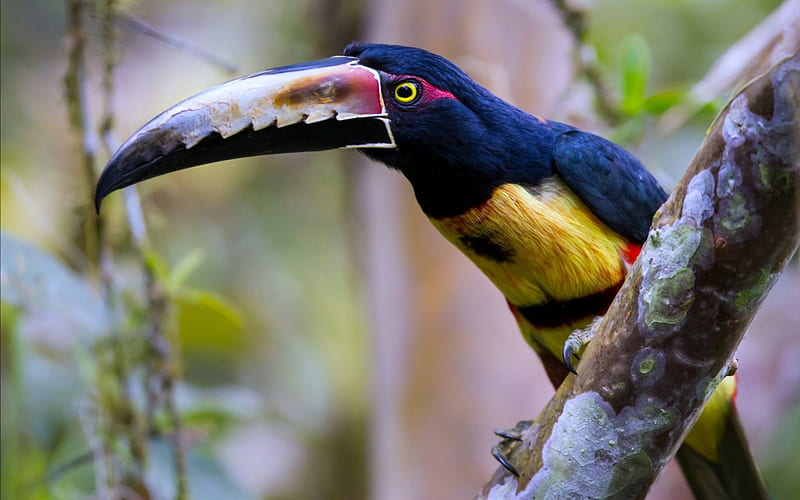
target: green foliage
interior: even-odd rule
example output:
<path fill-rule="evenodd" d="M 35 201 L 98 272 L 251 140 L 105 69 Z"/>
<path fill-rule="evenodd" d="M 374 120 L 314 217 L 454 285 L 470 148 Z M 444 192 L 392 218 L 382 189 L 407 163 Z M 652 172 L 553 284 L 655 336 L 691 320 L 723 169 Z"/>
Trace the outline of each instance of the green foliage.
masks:
<path fill-rule="evenodd" d="M 684 100 L 686 96 L 686 90 L 676 88 L 662 91 L 647 96 L 642 99 L 640 109 L 652 115 L 661 115 Z"/>
<path fill-rule="evenodd" d="M 108 330 L 112 319 L 112 314 L 95 287 L 87 280 L 68 268 L 57 259 L 29 244 L 1 232 L 0 239 L 3 251 L 0 255 L 0 283 L 2 290 L 0 297 L 5 304 L 16 306 L 26 313 L 23 319 L 38 322 L 28 327 L 36 328 L 56 344 L 61 340 L 66 341 L 78 338 L 85 340 L 99 335 Z"/>
<path fill-rule="evenodd" d="M 652 71 L 651 50 L 648 40 L 638 33 L 628 33 L 621 39 L 619 53 L 619 91 L 620 97 L 618 102 L 620 121 L 616 124 L 613 134 L 613 140 L 625 144 L 634 143 L 641 140 L 653 118 L 662 116 L 676 107 L 685 105 L 688 93 L 686 89 L 679 87 L 664 89 L 651 94 L 648 93 Z"/>
<path fill-rule="evenodd" d="M 151 409 L 144 398 L 149 371 L 169 367 L 146 341 L 150 318 L 144 306 L 142 289 L 127 289 L 119 292 L 114 308 L 101 298 L 94 285 L 37 247 L 1 233 L 3 253 L 0 259 L 3 373 L 2 470 L 3 498 L 68 498 L 91 492 L 95 484 L 90 464 L 97 460 L 106 461 L 130 488 L 147 478 L 138 488 L 175 483 L 173 467 L 151 466 L 167 459 L 147 451 L 157 443 L 178 431 L 174 417 L 166 407 Z M 178 333 L 191 347 L 199 342 L 205 349 L 218 353 L 236 337 L 241 348 L 241 317 L 227 301 L 213 293 L 184 286 L 187 279 L 203 260 L 201 252 L 191 252 L 172 269 L 153 251 L 146 252 L 146 268 L 166 292 L 171 307 L 178 311 Z M 195 398 L 185 410 L 190 417 L 186 427 L 219 434 L 236 418 L 229 413 L 236 408 L 209 404 L 208 399 Z M 219 465 L 202 451 L 189 453 L 189 474 L 198 474 L 215 484 L 214 491 L 225 491 L 225 499 L 242 497 Z M 99 447 L 112 456 L 98 456 L 93 447 Z M 143 464 L 147 464 L 147 471 L 136 472 Z M 199 493 L 196 498 L 215 498 Z"/>
<path fill-rule="evenodd" d="M 243 348 L 242 327 L 242 321 L 235 306 L 220 296 L 211 292 L 197 289 L 187 289 L 175 297 L 175 301 L 178 311 L 180 339 L 186 344 L 196 348 L 206 349 L 218 355 L 229 349 L 237 350 Z"/>
<path fill-rule="evenodd" d="M 651 66 L 650 51 L 646 41 L 641 35 L 631 33 L 625 36 L 622 43 L 621 58 L 621 107 L 623 112 L 629 115 L 635 115 L 641 111 L 645 99 Z"/>
<path fill-rule="evenodd" d="M 111 318 L 110 312 L 89 282 L 64 266 L 61 262 L 34 246 L 2 233 L 0 237 L 3 249 L 0 261 L 0 299 L 2 303 L 2 400 L 3 414 L 2 423 L 3 447 L 2 472 L 3 498 L 49 498 L 48 492 L 63 487 L 55 484 L 60 475 L 55 473 L 60 463 L 73 460 L 87 451 L 81 437 L 80 416 L 85 409 L 81 402 L 86 395 L 83 360 L 86 347 L 101 338 Z M 83 474 L 70 474 L 70 492 L 79 486 L 91 487 L 91 478 Z"/>

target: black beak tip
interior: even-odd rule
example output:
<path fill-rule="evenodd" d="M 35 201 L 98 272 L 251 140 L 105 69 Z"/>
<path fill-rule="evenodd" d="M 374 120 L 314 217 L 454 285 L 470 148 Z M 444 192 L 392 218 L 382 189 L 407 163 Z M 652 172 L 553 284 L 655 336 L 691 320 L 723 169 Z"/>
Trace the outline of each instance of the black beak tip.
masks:
<path fill-rule="evenodd" d="M 118 180 L 114 174 L 114 169 L 107 166 L 106 167 L 99 177 L 96 184 L 94 196 L 94 203 L 96 212 L 99 216 L 100 213 L 102 202 L 108 194 L 123 186 L 118 186 Z"/>
<path fill-rule="evenodd" d="M 100 214 L 101 204 L 103 199 L 105 195 L 99 190 L 99 185 L 95 192 L 94 204 L 95 206 L 96 214 L 98 215 Z"/>

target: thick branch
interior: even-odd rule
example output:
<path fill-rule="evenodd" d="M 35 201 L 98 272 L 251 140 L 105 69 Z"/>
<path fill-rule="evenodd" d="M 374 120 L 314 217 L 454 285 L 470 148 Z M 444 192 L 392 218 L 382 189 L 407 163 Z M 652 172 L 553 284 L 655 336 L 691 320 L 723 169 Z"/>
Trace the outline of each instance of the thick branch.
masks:
<path fill-rule="evenodd" d="M 800 236 L 800 56 L 796 53 L 744 88 L 721 113 L 677 188 L 658 213 L 646 245 L 581 361 L 578 378 L 569 376 L 510 457 L 521 473 L 519 482 L 500 468 L 479 496 L 497 498 L 643 497 L 675 452 L 716 386 L 727 374 L 728 363 L 760 303 L 796 250 Z"/>

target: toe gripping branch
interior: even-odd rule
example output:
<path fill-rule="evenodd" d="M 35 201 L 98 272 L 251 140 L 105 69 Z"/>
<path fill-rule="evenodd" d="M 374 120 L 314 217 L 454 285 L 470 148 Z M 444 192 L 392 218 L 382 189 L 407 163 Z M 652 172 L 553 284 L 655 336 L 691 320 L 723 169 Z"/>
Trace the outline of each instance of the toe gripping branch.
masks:
<path fill-rule="evenodd" d="M 562 352 L 562 359 L 567 369 L 572 373 L 577 375 L 577 371 L 573 363 L 573 356 L 576 360 L 580 360 L 579 354 L 582 350 L 591 340 L 594 336 L 598 325 L 602 317 L 598 315 L 588 326 L 582 329 L 576 329 L 571 333 L 565 342 Z"/>
<path fill-rule="evenodd" d="M 522 441 L 524 432 L 532 426 L 532 421 L 519 421 L 513 429 L 496 429 L 494 432 L 496 436 L 503 438 L 499 443 L 492 447 L 491 452 L 492 456 L 510 473 L 516 477 L 519 477 L 519 473 L 515 466 L 510 463 L 509 457 L 515 446 Z"/>

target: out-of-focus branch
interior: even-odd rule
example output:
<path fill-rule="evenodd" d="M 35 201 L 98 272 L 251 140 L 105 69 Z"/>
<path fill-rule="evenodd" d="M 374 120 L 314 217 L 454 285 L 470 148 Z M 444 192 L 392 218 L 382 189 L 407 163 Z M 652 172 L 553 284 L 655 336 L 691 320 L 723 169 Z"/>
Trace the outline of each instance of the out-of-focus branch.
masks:
<path fill-rule="evenodd" d="M 602 321 L 580 364 L 579 376 L 568 378 L 509 457 L 521 473 L 519 481 L 500 468 L 482 490 L 479 498 L 571 498 L 576 496 L 642 498 L 677 449 L 701 411 L 705 399 L 728 372 L 728 364 L 755 312 L 800 243 L 800 53 L 796 53 L 754 80 L 741 91 L 721 113 L 676 190 L 658 213 L 649 238 L 619 295 Z"/>
<path fill-rule="evenodd" d="M 594 89 L 596 98 L 597 113 L 610 125 L 616 125 L 622 120 L 622 114 L 618 103 L 611 88 L 607 83 L 599 67 L 595 48 L 587 42 L 586 15 L 585 11 L 572 5 L 568 0 L 550 0 L 561 16 L 565 25 L 574 36 L 576 45 L 576 68 L 579 74 L 583 76 Z"/>
<path fill-rule="evenodd" d="M 69 0 L 66 4 L 66 33 L 68 65 L 64 80 L 65 97 L 70 125 L 77 135 L 81 138 L 82 182 L 80 186 L 83 190 L 80 199 L 86 200 L 80 206 L 81 223 L 87 260 L 87 271 L 94 276 L 99 275 L 100 259 L 101 225 L 92 208 L 92 190 L 96 179 L 97 141 L 87 103 L 86 35 L 87 3 L 81 0 Z M 116 498 L 121 488 L 122 479 L 119 468 L 114 456 L 113 440 L 108 439 L 112 427 L 108 421 L 108 412 L 101 409 L 103 405 L 102 396 L 95 396 L 91 409 L 91 417 L 82 421 L 91 446 L 91 455 L 94 460 L 96 492 L 98 498 Z M 62 469 L 73 466 L 66 464 L 58 467 Z"/>
<path fill-rule="evenodd" d="M 690 89 L 684 102 L 670 110 L 659 119 L 657 126 L 664 134 L 669 134 L 677 130 L 688 120 L 706 103 L 729 92 L 737 84 L 745 83 L 750 79 L 765 71 L 779 60 L 791 54 L 794 47 L 800 46 L 800 0 L 785 0 L 781 6 L 730 47 L 717 60 L 706 75 Z M 743 78 L 742 71 L 743 67 L 751 67 L 750 76 Z"/>
<path fill-rule="evenodd" d="M 116 149 L 119 142 L 114 133 L 114 73 L 119 57 L 118 29 L 119 5 L 117 0 L 84 1 L 68 0 L 66 4 L 68 65 L 64 79 L 65 95 L 71 125 L 81 139 L 83 193 L 75 197 L 86 201 L 81 205 L 82 224 L 89 271 L 99 275 L 109 308 L 121 315 L 136 316 L 138 330 L 133 334 L 146 340 L 147 349 L 143 358 L 136 358 L 124 326 L 109 324 L 109 334 L 92 346 L 92 392 L 82 420 L 95 464 L 97 498 L 122 498 L 132 488 L 146 489 L 144 474 L 147 454 L 147 442 L 152 433 L 164 436 L 171 442 L 175 464 L 176 499 L 188 499 L 188 478 L 186 458 L 185 432 L 175 402 L 174 387 L 179 375 L 175 343 L 165 330 L 170 300 L 150 265 L 146 226 L 136 192 L 132 187 L 126 194 L 126 212 L 145 283 L 144 316 L 121 304 L 111 252 L 111 242 L 104 237 L 102 219 L 94 213 L 92 192 L 95 185 L 101 144 L 109 157 Z M 101 59 L 101 110 L 97 129 L 87 102 L 88 73 L 87 48 L 89 42 L 87 33 L 97 33 Z M 147 397 L 144 409 L 128 393 L 131 380 L 137 378 L 136 364 L 145 364 L 142 376 Z M 76 460 L 53 469 L 58 474 L 83 462 Z M 163 412 L 167 420 L 157 418 L 156 411 Z M 185 43 L 181 48 L 191 50 Z M 120 453 L 126 446 L 128 453 Z"/>
<path fill-rule="evenodd" d="M 155 410 L 163 408 L 169 421 L 168 438 L 172 446 L 176 480 L 176 498 L 180 500 L 188 498 L 188 475 L 183 423 L 175 403 L 174 386 L 179 375 L 175 369 L 177 356 L 174 341 L 168 338 L 165 328 L 169 306 L 168 298 L 147 262 L 147 230 L 137 190 L 133 185 L 125 190 L 125 211 L 134 243 L 138 252 L 145 284 L 146 316 L 142 325 L 149 349 L 145 359 L 144 388 L 147 395 L 144 412 L 144 427 L 134 419 L 130 435 L 132 454 L 142 474 L 148 428 L 155 419 Z M 120 10 L 116 0 L 104 0 L 99 18 L 102 42 L 103 68 L 102 76 L 103 110 L 100 119 L 100 134 L 109 156 L 117 149 L 119 142 L 113 130 L 114 120 L 113 98 L 114 92 L 113 74 L 119 56 L 117 20 L 137 21 L 125 16 Z M 182 42 L 180 48 L 190 51 L 230 71 L 236 69 L 207 52 Z M 158 33 L 160 39 L 176 44 L 177 39 Z M 153 36 L 154 30 L 146 34 Z"/>
<path fill-rule="evenodd" d="M 70 126 L 81 140 L 82 172 L 85 181 L 81 186 L 94 186 L 97 157 L 97 140 L 95 131 L 92 126 L 86 93 L 86 42 L 84 22 L 85 18 L 85 3 L 80 0 L 68 0 L 67 5 L 67 25 L 66 38 L 68 63 L 63 82 Z M 84 250 L 87 259 L 86 267 L 91 274 L 98 274 L 100 229 L 94 214 L 89 190 L 81 199 L 86 200 L 80 208 L 83 242 L 81 246 Z"/>
<path fill-rule="evenodd" d="M 113 80 L 113 73 L 119 57 L 119 34 L 117 28 L 117 22 L 130 23 L 142 23 L 126 15 L 117 8 L 115 0 L 109 0 L 104 4 L 105 10 L 101 18 L 102 25 L 101 32 L 103 47 L 103 73 L 102 78 L 103 100 L 103 109 L 100 121 L 100 132 L 106 151 L 110 156 L 119 147 L 119 140 L 114 131 L 113 97 L 114 93 Z M 138 191 L 134 185 L 124 189 L 125 211 L 128 224 L 134 243 L 142 251 L 147 240 L 147 229 Z"/>
<path fill-rule="evenodd" d="M 238 70 L 237 66 L 221 57 L 216 55 L 205 49 L 173 35 L 162 32 L 156 29 L 144 22 L 130 15 L 121 12 L 117 14 L 117 20 L 123 25 L 135 31 L 160 41 L 166 44 L 188 53 L 200 59 L 220 68 L 229 74 L 235 74 Z"/>

